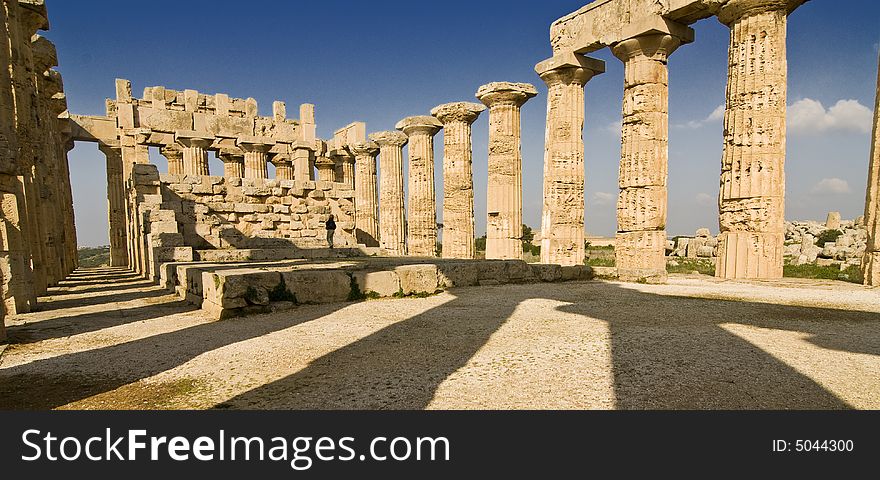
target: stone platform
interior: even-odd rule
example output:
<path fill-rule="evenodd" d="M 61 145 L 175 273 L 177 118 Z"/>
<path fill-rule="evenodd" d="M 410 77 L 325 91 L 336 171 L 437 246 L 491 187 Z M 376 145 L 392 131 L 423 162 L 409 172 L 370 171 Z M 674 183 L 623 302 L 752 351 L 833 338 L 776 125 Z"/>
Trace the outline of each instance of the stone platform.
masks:
<path fill-rule="evenodd" d="M 425 296 L 455 287 L 588 280 L 593 278 L 593 269 L 588 266 L 565 266 L 542 264 L 530 264 L 517 260 L 445 260 L 433 258 L 401 258 L 356 257 L 352 258 L 296 259 L 277 261 L 207 262 L 168 263 L 162 266 L 163 287 L 175 290 L 179 296 L 200 307 L 217 319 L 289 309 L 302 304 L 332 303 L 386 297 Z"/>

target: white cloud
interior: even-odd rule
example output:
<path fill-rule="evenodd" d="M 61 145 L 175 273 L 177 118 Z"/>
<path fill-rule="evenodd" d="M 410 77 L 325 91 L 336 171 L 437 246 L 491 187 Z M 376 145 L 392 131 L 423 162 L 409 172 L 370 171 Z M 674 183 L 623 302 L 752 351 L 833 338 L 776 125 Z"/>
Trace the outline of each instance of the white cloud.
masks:
<path fill-rule="evenodd" d="M 698 193 L 695 198 L 696 203 L 700 205 L 707 206 L 715 205 L 717 202 L 717 197 L 706 193 Z"/>
<path fill-rule="evenodd" d="M 677 128 L 698 129 L 705 125 L 721 121 L 724 117 L 725 111 L 725 105 L 721 104 L 714 109 L 707 117 L 701 120 L 693 120 L 683 124 L 674 125 Z"/>
<path fill-rule="evenodd" d="M 840 100 L 834 105 L 827 109 L 819 101 L 807 98 L 803 98 L 788 107 L 787 122 L 789 132 L 795 134 L 812 134 L 833 131 L 844 131 L 862 133 L 868 133 L 872 130 L 873 117 L 872 110 L 855 100 Z"/>
<path fill-rule="evenodd" d="M 610 134 L 620 136 L 622 131 L 622 120 L 618 120 L 607 124 L 601 128 L 602 131 Z"/>
<path fill-rule="evenodd" d="M 597 206 L 602 206 L 609 205 L 616 202 L 616 195 L 610 193 L 604 192 L 595 192 L 592 196 L 592 203 Z"/>
<path fill-rule="evenodd" d="M 811 189 L 811 193 L 822 195 L 838 195 L 852 193 L 847 181 L 839 178 L 823 178 Z"/>

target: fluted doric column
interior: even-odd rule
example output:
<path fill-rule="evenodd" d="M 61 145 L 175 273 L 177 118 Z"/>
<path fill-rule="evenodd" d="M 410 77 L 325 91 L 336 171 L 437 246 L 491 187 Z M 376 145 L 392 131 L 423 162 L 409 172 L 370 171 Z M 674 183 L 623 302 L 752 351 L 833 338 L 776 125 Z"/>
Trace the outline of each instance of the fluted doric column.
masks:
<path fill-rule="evenodd" d="M 474 206 L 471 125 L 486 108 L 483 104 L 468 102 L 454 102 L 438 106 L 431 110 L 431 114 L 443 124 L 444 136 L 443 173 L 444 181 L 442 258 L 475 258 L 474 231 Z"/>
<path fill-rule="evenodd" d="M 268 152 L 274 146 L 275 141 L 269 138 L 257 137 L 242 137 L 237 140 L 236 144 L 244 153 L 244 178 L 261 179 L 268 179 Z"/>
<path fill-rule="evenodd" d="M 160 154 L 166 158 L 168 166 L 167 173 L 172 174 L 184 174 L 183 149 L 177 144 L 170 144 L 160 148 Z"/>
<path fill-rule="evenodd" d="M 343 147 L 339 147 L 331 150 L 329 153 L 330 158 L 334 161 L 335 167 L 335 181 L 343 184 L 349 188 L 354 189 L 355 183 L 355 159 L 348 149 Z"/>
<path fill-rule="evenodd" d="M 401 132 L 395 131 L 385 131 L 370 134 L 368 138 L 379 146 L 381 167 L 380 172 L 380 200 L 379 225 L 381 246 L 389 255 L 396 256 L 406 255 L 406 228 L 404 198 L 403 167 L 403 148 L 409 138 Z"/>
<path fill-rule="evenodd" d="M 292 164 L 294 180 L 298 182 L 303 182 L 315 180 L 315 164 L 316 152 L 314 142 L 297 142 L 291 145 L 292 155 Z"/>
<path fill-rule="evenodd" d="M 862 268 L 864 284 L 874 286 L 880 285 L 880 72 L 878 72 L 878 79 L 874 113 L 873 136 L 869 169 L 864 218 L 867 231 L 867 240 L 866 249 L 862 263 Z"/>
<path fill-rule="evenodd" d="M 579 265 L 584 263 L 584 147 L 583 138 L 584 112 L 584 87 L 587 81 L 596 75 L 604 72 L 604 62 L 572 53 L 552 57 L 536 65 L 536 71 L 548 87 L 548 102 L 545 141 L 544 176 L 541 253 L 541 263 L 568 265 Z"/>
<path fill-rule="evenodd" d="M 356 237 L 358 243 L 368 246 L 379 246 L 378 209 L 378 201 L 376 156 L 379 151 L 378 145 L 371 141 L 352 144 L 351 150 L 355 157 L 355 214 Z"/>
<path fill-rule="evenodd" d="M 224 168 L 224 177 L 228 179 L 244 177 L 244 156 L 239 149 L 222 149 L 217 157 L 223 162 Z"/>
<path fill-rule="evenodd" d="M 434 158 L 433 137 L 443 125 L 433 116 L 414 116 L 403 119 L 394 127 L 404 132 L 409 138 L 409 161 L 407 246 L 408 254 L 414 256 L 436 256 L 437 229 L 434 172 Z"/>
<path fill-rule="evenodd" d="M 276 180 L 294 180 L 293 165 L 291 160 L 288 154 L 274 154 L 269 161 L 275 166 Z"/>
<path fill-rule="evenodd" d="M 110 252 L 110 267 L 126 266 L 128 262 L 128 253 L 126 227 L 126 218 L 125 207 L 126 195 L 123 177 L 122 148 L 99 144 L 99 149 L 106 156 L 108 213 Z"/>
<path fill-rule="evenodd" d="M 678 35 L 666 33 L 652 33 L 636 36 L 614 45 L 612 51 L 624 64 L 624 81 L 623 112 L 619 174 L 619 195 L 617 205 L 617 228 L 615 255 L 618 278 L 625 281 L 647 281 L 661 284 L 667 279 L 665 253 L 666 243 L 668 153 L 668 56 L 684 42 L 693 39 L 692 31 L 686 26 L 681 25 L 676 28 Z"/>
<path fill-rule="evenodd" d="M 194 134 L 187 134 L 177 133 L 176 138 L 177 143 L 183 146 L 183 161 L 184 173 L 188 175 L 201 175 L 205 176 L 209 175 L 209 170 L 207 149 L 213 144 L 213 138 L 201 136 Z"/>
<path fill-rule="evenodd" d="M 805 0 L 730 0 L 719 12 L 718 19 L 730 28 L 727 98 L 724 125 L 724 147 L 721 172 L 719 210 L 720 237 L 716 276 L 722 278 L 781 278 L 783 269 L 786 109 L 787 72 L 786 47 L 787 13 Z"/>
<path fill-rule="evenodd" d="M 317 170 L 317 180 L 327 182 L 336 182 L 335 162 L 330 158 L 323 156 L 318 156 L 315 162 L 315 166 Z"/>
<path fill-rule="evenodd" d="M 534 86 L 526 83 L 494 82 L 479 88 L 475 96 L 489 108 L 489 135 L 487 207 L 486 259 L 523 259 L 522 238 L 522 166 L 521 143 L 521 105 L 538 94 Z"/>

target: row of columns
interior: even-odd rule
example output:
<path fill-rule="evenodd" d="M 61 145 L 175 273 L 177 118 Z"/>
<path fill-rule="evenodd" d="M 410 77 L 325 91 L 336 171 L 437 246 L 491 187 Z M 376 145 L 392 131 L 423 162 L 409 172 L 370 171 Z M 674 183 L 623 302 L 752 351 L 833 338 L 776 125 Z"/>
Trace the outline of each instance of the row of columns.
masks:
<path fill-rule="evenodd" d="M 723 278 L 778 278 L 782 276 L 784 228 L 784 178 L 786 87 L 787 80 L 785 44 L 787 14 L 804 0 L 730 0 L 718 12 L 718 19 L 730 28 L 729 68 L 719 202 L 721 237 L 716 275 Z M 668 149 L 668 56 L 682 44 L 693 40 L 693 31 L 687 27 L 666 20 L 661 28 L 656 25 L 612 46 L 612 51 L 624 64 L 625 72 L 617 217 L 616 264 L 620 279 L 665 281 Z M 584 263 L 584 172 L 583 157 L 584 85 L 592 77 L 605 71 L 602 62 L 570 52 L 558 55 L 537 65 L 536 71 L 549 87 L 545 151 L 541 262 L 568 265 Z"/>

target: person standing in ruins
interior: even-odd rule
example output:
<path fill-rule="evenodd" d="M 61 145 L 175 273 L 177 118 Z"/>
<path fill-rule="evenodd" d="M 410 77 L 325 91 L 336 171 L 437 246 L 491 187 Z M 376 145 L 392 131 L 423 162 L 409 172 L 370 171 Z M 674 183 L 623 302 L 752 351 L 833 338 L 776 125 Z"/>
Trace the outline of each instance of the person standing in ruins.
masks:
<path fill-rule="evenodd" d="M 335 233 L 336 225 L 333 215 L 330 215 L 327 220 L 325 225 L 327 232 L 327 239 L 330 249 L 333 249 L 333 238 Z"/>

